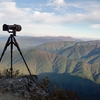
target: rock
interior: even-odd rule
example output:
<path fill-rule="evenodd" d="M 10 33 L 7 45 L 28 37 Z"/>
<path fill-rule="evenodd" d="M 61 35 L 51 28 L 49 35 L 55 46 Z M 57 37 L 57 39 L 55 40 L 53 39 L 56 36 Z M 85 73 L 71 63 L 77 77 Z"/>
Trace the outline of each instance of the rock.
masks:
<path fill-rule="evenodd" d="M 31 79 L 32 77 L 28 76 L 21 76 L 23 77 L 15 78 L 6 78 L 0 79 L 0 89 L 2 93 L 6 93 L 9 92 L 13 94 L 14 96 L 18 96 L 22 97 L 27 98 L 27 100 L 29 99 L 30 100 L 32 99 L 30 98 L 34 98 L 40 95 L 40 96 L 44 96 L 44 97 L 48 95 L 48 93 L 44 90 L 38 86 L 38 79 L 34 78 L 33 76 L 33 79 Z"/>

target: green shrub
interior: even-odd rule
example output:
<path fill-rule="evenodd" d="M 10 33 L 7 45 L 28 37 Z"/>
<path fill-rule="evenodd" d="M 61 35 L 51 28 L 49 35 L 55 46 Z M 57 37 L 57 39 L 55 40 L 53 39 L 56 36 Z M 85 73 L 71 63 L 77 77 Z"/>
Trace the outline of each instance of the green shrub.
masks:
<path fill-rule="evenodd" d="M 5 77 L 11 77 L 11 72 L 10 68 L 6 68 L 8 69 L 4 69 L 2 73 L 0 70 L 0 78 Z M 15 70 L 15 68 L 12 72 L 13 79 L 14 78 L 16 78 L 22 75 L 19 71 L 20 70 Z"/>
<path fill-rule="evenodd" d="M 53 88 L 53 89 L 49 96 L 50 99 L 48 100 L 81 100 L 78 95 L 75 91 L 65 90 L 61 88 Z"/>
<path fill-rule="evenodd" d="M 39 84 L 39 88 L 40 87 L 46 91 L 48 91 L 49 85 L 50 83 L 51 85 L 49 78 L 47 77 L 43 78 L 42 78 L 39 83 L 38 86 Z"/>

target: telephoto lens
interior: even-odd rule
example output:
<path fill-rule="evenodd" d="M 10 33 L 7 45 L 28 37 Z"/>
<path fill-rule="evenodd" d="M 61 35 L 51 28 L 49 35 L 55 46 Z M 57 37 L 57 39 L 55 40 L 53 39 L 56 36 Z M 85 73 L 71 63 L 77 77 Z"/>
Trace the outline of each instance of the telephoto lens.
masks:
<path fill-rule="evenodd" d="M 7 31 L 12 30 L 17 31 L 21 31 L 22 27 L 21 26 L 16 24 L 12 25 L 10 25 L 4 24 L 3 27 L 3 31 Z"/>

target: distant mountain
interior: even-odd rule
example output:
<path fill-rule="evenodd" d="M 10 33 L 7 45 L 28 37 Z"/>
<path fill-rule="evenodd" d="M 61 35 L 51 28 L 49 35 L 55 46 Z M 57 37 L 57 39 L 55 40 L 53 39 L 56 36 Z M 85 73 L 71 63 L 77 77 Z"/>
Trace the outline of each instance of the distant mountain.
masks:
<path fill-rule="evenodd" d="M 77 75 L 84 77 L 82 76 L 89 78 L 87 79 L 92 79 L 96 82 L 99 83 L 100 81 L 100 71 L 99 73 L 100 69 L 99 71 L 100 67 L 100 41 L 94 41 L 80 42 L 76 42 L 69 41 L 65 42 L 51 42 L 43 44 L 40 45 L 36 47 L 36 49 L 41 50 L 43 50 L 47 52 L 51 52 L 51 53 L 59 55 L 68 59 L 70 59 L 74 61 L 76 61 L 80 62 L 75 65 L 74 63 L 75 71 L 74 69 L 72 73 L 71 71 L 71 75 L 74 71 L 74 75 L 79 76 Z M 74 65 L 71 65 L 71 69 L 72 67 Z M 66 66 L 69 67 L 69 66 L 70 65 Z M 88 74 L 92 73 L 91 74 L 91 75 Z M 87 76 L 84 76 L 85 75 Z"/>
<path fill-rule="evenodd" d="M 32 48 L 36 46 L 47 42 L 58 41 L 83 41 L 80 39 L 78 39 L 70 37 L 48 37 L 50 36 L 44 37 L 38 37 L 24 36 L 17 36 L 15 37 L 20 47 L 20 48 L 24 49 L 27 48 L 25 49 L 30 48 Z M 5 45 L 7 41 L 9 36 L 7 37 L 6 35 L 5 37 L 3 36 L 1 37 L 0 38 L 0 50 L 3 49 L 3 48 Z M 26 45 L 23 45 L 24 44 Z"/>
<path fill-rule="evenodd" d="M 45 52 L 50 52 L 52 53 L 61 55 L 61 56 L 76 60 L 87 61 L 87 62 L 92 63 L 94 60 L 99 63 L 99 60 L 98 61 L 97 58 L 99 59 L 100 52 L 100 41 L 86 41 L 82 42 L 70 41 L 65 41 L 59 42 L 59 41 L 57 42 L 51 42 L 45 43 L 35 47 L 35 49 L 42 50 L 47 51 Z"/>
<path fill-rule="evenodd" d="M 58 50 L 63 50 L 64 49 L 72 46 L 76 44 L 76 42 L 74 41 L 58 41 L 56 42 L 47 42 L 38 46 L 35 47 L 35 49 L 42 50 L 53 53 L 53 52 L 56 53 L 60 51 Z"/>
<path fill-rule="evenodd" d="M 32 71 L 32 73 L 37 74 L 41 74 L 47 72 L 57 73 L 61 74 L 64 73 L 68 73 L 73 75 L 78 76 L 89 79 L 98 83 L 100 83 L 99 77 L 100 63 L 100 41 L 89 41 L 85 42 L 67 41 L 60 41 L 56 42 L 47 42 L 43 44 L 41 44 L 35 47 L 34 46 L 26 49 L 22 49 L 22 51 L 24 54 L 24 56 L 30 67 Z M 24 64 L 18 52 L 18 51 L 15 50 L 14 53 L 14 58 L 13 62 L 14 66 L 20 66 L 20 69 L 22 69 L 24 65 Z M 6 51 L 0 66 L 4 67 L 3 68 L 7 66 L 10 66 L 10 55 L 9 51 Z M 31 42 L 33 39 L 33 37 L 31 41 L 30 36 L 29 39 Z M 17 41 L 21 41 L 21 38 L 17 38 L 20 39 Z M 24 44 L 27 45 L 27 42 Z M 26 71 L 25 72 L 26 74 Z"/>
<path fill-rule="evenodd" d="M 27 50 L 23 51 L 24 55 L 25 58 L 32 72 L 32 73 L 37 74 L 41 74 L 47 72 L 52 73 L 56 73 L 60 74 L 64 73 L 68 73 L 72 75 L 79 76 L 84 78 L 89 79 L 98 83 L 100 83 L 99 76 L 100 76 L 99 73 L 100 67 L 98 63 L 90 64 L 86 62 L 78 61 L 74 61 L 76 60 L 70 59 L 59 55 L 48 53 L 50 52 L 45 52 L 41 50 L 40 50 L 30 49 L 32 50 Z M 25 67 L 24 63 L 21 57 L 17 51 L 14 53 L 13 64 L 14 68 L 18 68 L 21 69 L 25 68 L 26 69 L 25 71 L 23 70 L 22 69 L 23 73 L 27 73 L 26 71 L 27 69 Z M 6 68 L 8 65 L 10 68 L 10 54 L 8 51 L 4 56 L 2 60 L 0 65 L 2 68 Z M 18 66 L 20 67 L 17 67 Z"/>

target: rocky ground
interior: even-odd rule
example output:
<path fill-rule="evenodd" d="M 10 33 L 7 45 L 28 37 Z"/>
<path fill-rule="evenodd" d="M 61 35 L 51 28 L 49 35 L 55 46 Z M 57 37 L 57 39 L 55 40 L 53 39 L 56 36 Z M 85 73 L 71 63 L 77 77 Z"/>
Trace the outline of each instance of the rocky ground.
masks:
<path fill-rule="evenodd" d="M 4 93 L 0 92 L 0 100 L 22 100 L 22 98 L 17 96 L 16 98 L 12 93 Z"/>
<path fill-rule="evenodd" d="M 1 79 L 0 80 L 0 100 L 31 100 L 35 98 L 39 98 L 37 97 L 40 96 L 46 97 L 48 95 L 46 91 L 38 86 L 38 81 L 35 76 L 34 78 L 33 76 L 33 78 L 29 76 L 22 76 L 18 78 L 9 78 L 5 77 Z"/>

